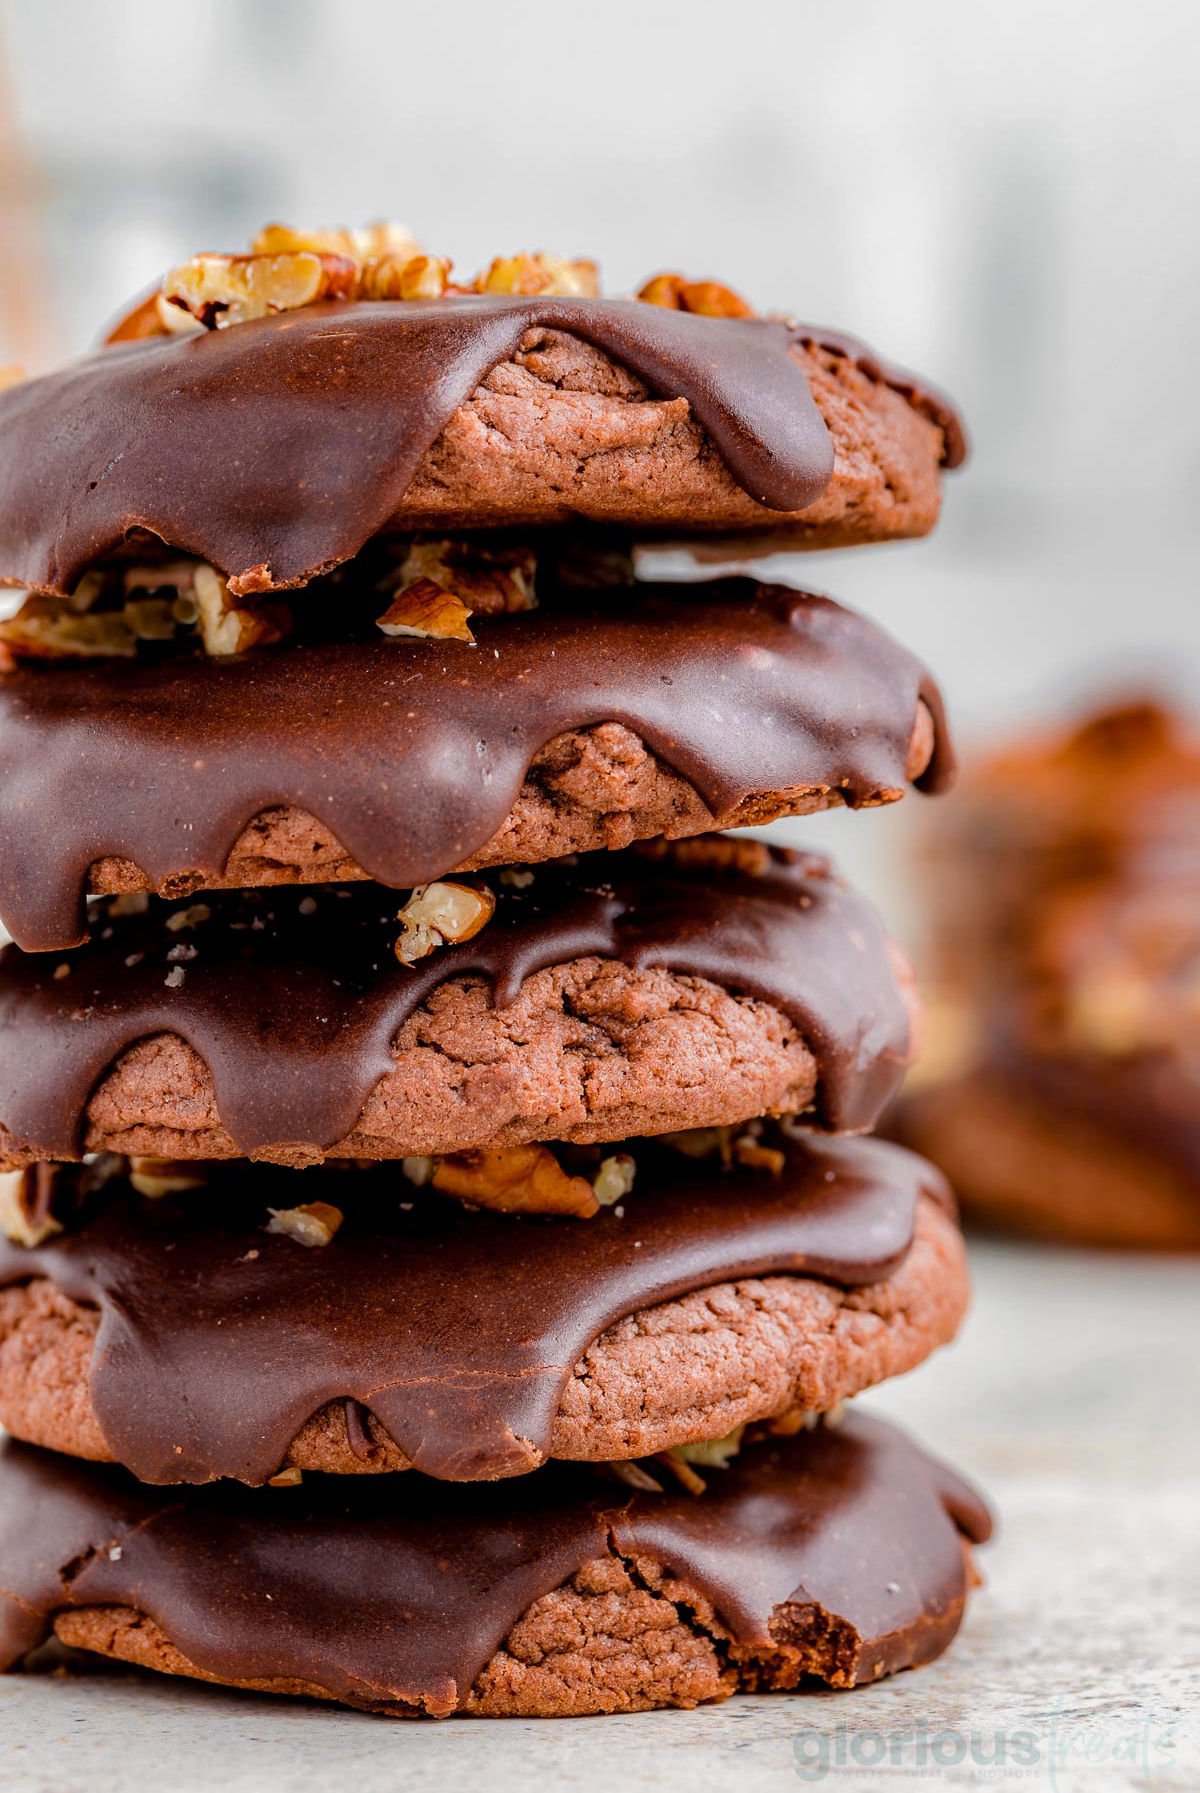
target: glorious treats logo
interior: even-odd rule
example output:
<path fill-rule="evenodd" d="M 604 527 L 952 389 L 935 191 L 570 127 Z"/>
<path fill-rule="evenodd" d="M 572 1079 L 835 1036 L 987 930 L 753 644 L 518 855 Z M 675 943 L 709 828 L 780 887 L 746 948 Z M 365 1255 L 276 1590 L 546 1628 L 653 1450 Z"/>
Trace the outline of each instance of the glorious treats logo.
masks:
<path fill-rule="evenodd" d="M 931 1726 L 920 1720 L 901 1728 L 876 1730 L 840 1725 L 828 1730 L 806 1729 L 794 1738 L 792 1748 L 795 1771 L 802 1782 L 819 1783 L 845 1774 L 898 1772 L 903 1778 L 941 1779 L 945 1770 L 955 1770 L 954 1783 L 1002 1784 L 1009 1780 L 1047 1786 L 1055 1793 L 1065 1788 L 1067 1779 L 1106 1765 L 1123 1767 L 1143 1787 L 1182 1785 L 1174 1723 L 1149 1715 L 1123 1725 L 1070 1722 L 1055 1713 L 1026 1726 L 996 1729 Z"/>

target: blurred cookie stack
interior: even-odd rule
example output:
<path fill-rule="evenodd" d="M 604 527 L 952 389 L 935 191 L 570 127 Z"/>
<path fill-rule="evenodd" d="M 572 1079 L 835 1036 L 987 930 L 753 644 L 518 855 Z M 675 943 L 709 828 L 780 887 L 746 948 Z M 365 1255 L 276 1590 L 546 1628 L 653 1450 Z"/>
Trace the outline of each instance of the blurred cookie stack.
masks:
<path fill-rule="evenodd" d="M 197 256 L 124 320 L 96 356 L 0 398 L 0 576 L 27 589 L 0 630 L 0 912 L 16 943 L 0 956 L 0 1137 L 6 1241 L 0 1249 L 0 1417 L 15 1436 L 0 1461 L 0 1657 L 13 1666 L 47 1638 L 173 1673 L 406 1715 L 590 1713 L 698 1703 L 746 1687 L 849 1686 L 937 1656 L 957 1629 L 986 1512 L 968 1486 L 883 1422 L 841 1415 L 841 1403 L 952 1337 L 968 1298 L 961 1234 L 941 1175 L 902 1148 L 866 1139 L 910 1060 L 911 979 L 874 916 L 823 860 L 714 831 L 941 787 L 952 767 L 937 691 L 922 667 L 878 628 L 826 599 L 743 578 L 655 587 L 634 577 L 638 537 L 820 548 L 924 533 L 963 438 L 949 406 L 838 334 L 756 316 L 725 287 L 659 276 L 634 301 L 599 298 L 592 265 L 527 255 L 499 261 L 468 288 L 394 229 L 300 235 L 273 227 L 247 256 Z"/>
<path fill-rule="evenodd" d="M 948 1170 L 968 1210 L 989 1224 L 1087 1244 L 1164 1249 L 1200 1249 L 1200 733 L 1157 701 L 1138 698 L 1106 707 L 1067 728 L 1017 740 L 977 767 L 928 838 L 922 895 L 929 924 L 931 1009 L 928 1046 L 899 1111 L 898 1132 Z"/>

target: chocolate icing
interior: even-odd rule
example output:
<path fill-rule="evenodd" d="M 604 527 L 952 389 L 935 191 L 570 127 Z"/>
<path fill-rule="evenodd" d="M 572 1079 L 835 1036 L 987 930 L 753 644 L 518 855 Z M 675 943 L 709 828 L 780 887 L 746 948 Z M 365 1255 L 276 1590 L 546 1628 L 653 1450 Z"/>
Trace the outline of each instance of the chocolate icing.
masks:
<path fill-rule="evenodd" d="M 841 1685 L 862 1682 L 938 1655 L 957 1630 L 967 1585 L 961 1537 L 984 1542 L 991 1526 L 976 1491 L 892 1427 L 858 1414 L 840 1426 L 747 1450 L 698 1497 L 605 1491 L 594 1475 L 553 1466 L 518 1486 L 444 1488 L 411 1476 L 348 1487 L 327 1479 L 291 1491 L 211 1489 L 174 1499 L 153 1495 L 119 1471 L 75 1464 L 11 1443 L 0 1457 L 0 1665 L 12 1666 L 50 1634 L 55 1612 L 91 1605 L 131 1607 L 151 1617 L 192 1664 L 221 1680 L 297 1680 L 379 1713 L 445 1715 L 457 1708 L 528 1606 L 596 1558 L 652 1559 L 702 1597 L 738 1646 L 765 1651 L 833 1620 Z"/>
<path fill-rule="evenodd" d="M 929 408 L 946 433 L 948 463 L 961 458 L 962 440 L 941 400 L 917 396 L 908 375 L 890 375 L 867 352 L 832 333 L 766 320 L 708 319 L 631 301 L 490 297 L 398 304 L 325 304 L 212 333 L 115 347 L 0 395 L 0 574 L 10 581 L 68 592 L 91 563 L 119 546 L 129 530 L 145 529 L 235 575 L 268 569 L 275 586 L 300 583 L 355 554 L 393 518 L 424 455 L 455 411 L 532 326 L 566 330 L 600 347 L 664 397 L 684 397 L 740 485 L 755 500 L 778 512 L 800 512 L 821 496 L 833 471 L 834 447 L 800 366 L 788 352 L 793 340 L 825 342 Z"/>
<path fill-rule="evenodd" d="M 308 1142 L 327 1151 L 349 1135 L 371 1091 L 392 1065 L 392 1043 L 402 1024 L 448 979 L 481 976 L 492 985 L 497 1008 L 507 1007 L 526 978 L 543 968 L 596 954 L 638 970 L 660 965 L 770 1003 L 792 1019 L 818 1061 L 817 1120 L 831 1131 L 861 1131 L 872 1125 L 899 1082 L 908 1056 L 909 1024 L 881 924 L 869 904 L 837 881 L 823 856 L 774 853 L 763 875 L 678 866 L 634 851 L 541 867 L 526 891 L 496 883 L 496 914 L 474 939 L 403 967 L 394 957 L 396 898 L 371 885 L 213 895 L 206 901 L 212 916 L 193 930 L 173 931 L 168 920 L 189 903 L 157 904 L 145 915 L 110 919 L 98 909 L 91 943 L 58 959 L 0 951 L 0 1024 L 7 1041 L 0 1063 L 0 1129 L 28 1156 L 66 1159 L 80 1155 L 86 1104 L 97 1082 L 131 1044 L 161 1033 L 180 1034 L 207 1062 L 222 1122 L 243 1156 L 288 1142 Z M 194 944 L 196 954 L 180 968 L 177 954 Z"/>
<path fill-rule="evenodd" d="M 425 882 L 470 858 L 496 833 L 511 810 L 537 752 L 556 735 L 606 721 L 624 722 L 719 815 L 762 791 L 827 786 L 852 807 L 906 786 L 905 764 L 920 698 L 934 715 L 937 747 L 919 786 L 941 790 L 954 771 L 939 693 L 921 664 L 875 625 L 826 599 L 733 579 L 690 588 L 645 586 L 601 604 L 476 622 L 477 646 L 401 640 L 295 646 L 226 663 L 106 664 L 23 671 L 0 680 L 0 913 L 21 947 L 41 951 L 79 942 L 88 867 L 108 853 L 130 857 L 156 885 L 187 871 L 218 877 L 243 827 L 272 804 L 292 804 L 325 822 L 370 876 L 397 889 Z"/>
<path fill-rule="evenodd" d="M 89 1382 L 90 1401 L 113 1455 L 144 1482 L 197 1482 L 225 1476 L 260 1484 L 280 1468 L 292 1439 L 328 1403 L 343 1398 L 371 1411 L 419 1471 L 452 1481 L 524 1474 L 549 1454 L 554 1421 L 573 1368 L 597 1337 L 620 1318 L 694 1290 L 741 1277 L 791 1272 L 853 1287 L 890 1275 L 911 1248 L 917 1198 L 951 1199 L 938 1173 L 903 1149 L 868 1140 L 786 1142 L 787 1163 L 778 1176 L 699 1162 L 648 1142 L 635 1143 L 636 1193 L 587 1223 L 468 1212 L 446 1197 L 419 1195 L 397 1169 L 300 1173 L 234 1167 L 197 1197 L 164 1203 L 141 1202 L 123 1182 L 109 1185 L 95 1218 L 30 1250 L 0 1239 L 0 1287 L 42 1276 L 101 1314 Z M 329 1245 L 313 1250 L 263 1230 L 268 1211 L 301 1201 L 332 1201 L 347 1217 Z"/>

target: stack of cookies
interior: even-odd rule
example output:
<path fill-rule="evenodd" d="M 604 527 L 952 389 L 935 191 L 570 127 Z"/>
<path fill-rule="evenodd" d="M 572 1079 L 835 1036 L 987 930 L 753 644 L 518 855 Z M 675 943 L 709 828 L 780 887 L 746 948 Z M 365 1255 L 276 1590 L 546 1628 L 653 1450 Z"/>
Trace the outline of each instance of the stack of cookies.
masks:
<path fill-rule="evenodd" d="M 929 839 L 922 908 L 930 921 L 930 973 L 935 996 L 928 1049 L 899 1111 L 898 1131 L 950 1172 L 970 1212 L 988 1224 L 1086 1244 L 1157 1249 L 1200 1249 L 1200 736 L 1194 723 L 1141 696 L 1107 705 L 1065 728 L 1037 731 L 1001 748 L 971 772 L 961 797 Z"/>
<path fill-rule="evenodd" d="M 953 768 L 937 690 L 921 665 L 874 625 L 826 599 L 740 577 L 658 587 L 634 576 L 639 538 L 818 548 L 925 533 L 963 441 L 949 405 L 836 333 L 758 317 L 726 287 L 660 276 L 631 301 L 600 298 L 590 263 L 507 257 L 467 287 L 395 229 L 301 234 L 272 227 L 246 256 L 200 256 L 174 272 L 91 359 L 0 399 L 0 576 L 27 589 L 0 631 L 0 911 L 15 943 L 0 956 L 0 1149 L 7 1242 L 0 1246 L 0 1418 L 14 1436 L 0 1460 L 0 1658 L 14 1666 L 46 1638 L 168 1672 L 403 1715 L 596 1713 L 698 1703 L 742 1688 L 847 1687 L 936 1657 L 957 1630 L 987 1514 L 973 1490 L 900 1433 L 841 1404 L 952 1338 L 968 1298 L 962 1239 L 942 1176 L 899 1146 L 866 1139 L 911 1058 L 914 998 L 904 961 L 827 861 L 719 830 L 941 788 Z"/>

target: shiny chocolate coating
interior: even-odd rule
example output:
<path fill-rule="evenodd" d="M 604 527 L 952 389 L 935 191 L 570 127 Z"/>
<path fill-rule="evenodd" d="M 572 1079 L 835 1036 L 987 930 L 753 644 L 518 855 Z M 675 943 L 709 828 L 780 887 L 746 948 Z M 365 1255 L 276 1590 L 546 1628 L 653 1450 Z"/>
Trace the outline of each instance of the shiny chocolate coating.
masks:
<path fill-rule="evenodd" d="M 857 1684 L 937 1656 L 956 1632 L 967 1588 L 963 1540 L 984 1541 L 991 1530 L 986 1506 L 970 1486 L 891 1426 L 857 1414 L 841 1425 L 746 1449 L 729 1469 L 711 1474 L 705 1495 L 632 1493 L 574 1469 L 555 1466 L 519 1483 L 449 1488 L 417 1476 L 353 1487 L 316 1477 L 294 1490 L 218 1488 L 168 1496 L 139 1486 L 122 1471 L 85 1466 L 10 1443 L 0 1455 L 0 1596 L 0 1666 L 12 1666 L 51 1633 L 54 1613 L 74 1607 L 117 1606 L 148 1614 L 189 1662 L 217 1679 L 299 1682 L 380 1714 L 444 1716 L 459 1707 L 522 1613 L 590 1562 L 607 1557 L 655 1562 L 710 1610 L 737 1647 L 769 1654 L 790 1635 L 837 1634 L 838 1684 Z"/>
<path fill-rule="evenodd" d="M 622 1204 L 587 1221 L 466 1211 L 458 1202 L 413 1188 L 398 1168 L 282 1172 L 238 1164 L 215 1173 L 209 1187 L 177 1200 L 141 1201 L 121 1179 L 105 1184 L 94 1216 L 31 1249 L 0 1239 L 0 1287 L 42 1277 L 101 1314 L 89 1381 L 91 1403 L 114 1456 L 145 1482 L 199 1482 L 225 1476 L 260 1484 L 278 1470 L 293 1438 L 327 1403 L 344 1399 L 370 1411 L 420 1471 L 445 1479 L 488 1479 L 525 1473 L 549 1454 L 554 1421 L 573 1368 L 603 1331 L 628 1315 L 697 1289 L 745 1277 L 792 1273 L 856 1288 L 894 1271 L 910 1249 L 919 1197 L 951 1202 L 940 1174 L 904 1149 L 869 1140 L 821 1140 L 779 1140 L 787 1159 L 778 1175 L 689 1157 L 649 1141 L 633 1143 L 638 1181 Z M 310 1249 L 265 1228 L 269 1210 L 303 1202 L 331 1202 L 346 1218 L 328 1246 Z"/>

